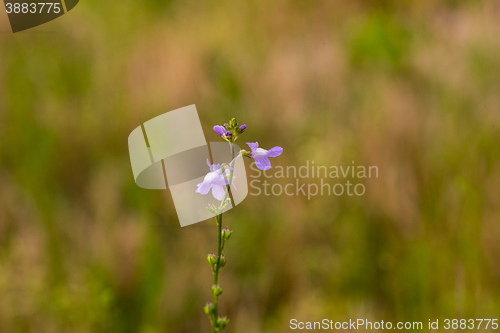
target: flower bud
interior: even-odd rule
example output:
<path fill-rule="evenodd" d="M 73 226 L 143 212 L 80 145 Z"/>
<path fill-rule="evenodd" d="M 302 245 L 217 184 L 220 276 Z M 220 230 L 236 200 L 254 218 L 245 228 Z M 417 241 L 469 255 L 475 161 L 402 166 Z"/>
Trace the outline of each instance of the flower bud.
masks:
<path fill-rule="evenodd" d="M 240 132 L 243 133 L 247 127 L 246 124 L 244 124 L 240 126 L 239 129 Z"/>
<path fill-rule="evenodd" d="M 213 268 L 217 263 L 217 256 L 214 254 L 212 253 L 207 256 L 207 261 L 209 265 Z"/>
<path fill-rule="evenodd" d="M 226 318 L 228 317 L 219 317 L 217 320 L 217 325 L 221 330 L 225 328 L 227 325 L 229 321 L 230 320 Z"/>
<path fill-rule="evenodd" d="M 240 152 L 242 156 L 247 157 L 251 157 L 251 155 L 252 153 L 245 150 L 241 150 Z"/>
<path fill-rule="evenodd" d="M 215 296 L 220 296 L 222 294 L 223 290 L 220 286 L 221 285 L 213 285 L 212 288 L 212 294 Z"/>
<path fill-rule="evenodd" d="M 224 123 L 224 127 L 227 128 L 228 127 L 228 123 Z"/>
<path fill-rule="evenodd" d="M 226 131 L 225 135 L 226 137 L 231 138 L 232 136 L 232 132 L 230 131 Z"/>
<path fill-rule="evenodd" d="M 230 237 L 232 233 L 233 232 L 229 230 L 227 226 L 226 228 L 222 229 L 221 234 L 221 236 L 224 241 L 224 242 L 228 240 Z"/>
<path fill-rule="evenodd" d="M 222 136 L 224 134 L 225 128 L 219 125 L 217 125 L 213 127 L 213 130 L 220 136 Z"/>
<path fill-rule="evenodd" d="M 205 314 L 209 315 L 213 313 L 215 309 L 215 307 L 213 303 L 211 302 L 207 302 L 203 309 L 204 309 Z"/>
<path fill-rule="evenodd" d="M 219 264 L 221 268 L 225 266 L 226 262 L 226 259 L 224 254 L 222 254 L 220 258 L 220 260 Z"/>

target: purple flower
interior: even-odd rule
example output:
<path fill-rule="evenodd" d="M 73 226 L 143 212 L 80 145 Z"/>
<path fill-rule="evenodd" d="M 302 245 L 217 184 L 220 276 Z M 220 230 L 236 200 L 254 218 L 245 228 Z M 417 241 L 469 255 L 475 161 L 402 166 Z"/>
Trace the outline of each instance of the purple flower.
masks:
<path fill-rule="evenodd" d="M 221 172 L 221 164 L 215 164 L 211 165 L 207 158 L 207 164 L 210 168 L 210 172 L 206 175 L 202 183 L 197 184 L 198 189 L 194 192 L 206 195 L 212 188 L 212 194 L 214 198 L 220 201 L 222 200 L 225 194 L 225 188 L 229 183 L 227 176 L 229 173 L 229 169 L 225 169 L 225 171 Z"/>
<path fill-rule="evenodd" d="M 253 143 L 246 143 L 251 148 L 251 152 L 250 157 L 254 158 L 257 167 L 261 170 L 266 170 L 270 169 L 271 165 L 270 160 L 269 162 L 269 157 L 276 157 L 282 154 L 283 148 L 278 146 L 274 147 L 269 150 L 261 149 L 263 148 L 258 148 L 258 142 Z"/>
<path fill-rule="evenodd" d="M 227 129 L 228 125 L 227 122 L 226 124 L 225 122 L 224 127 L 226 127 Z"/>
<path fill-rule="evenodd" d="M 230 131 L 226 131 L 225 135 L 227 135 L 225 136 L 229 138 L 232 137 L 232 132 Z"/>
<path fill-rule="evenodd" d="M 213 130 L 220 136 L 222 136 L 225 132 L 225 128 L 223 126 L 217 125 L 213 127 Z"/>
<path fill-rule="evenodd" d="M 246 124 L 242 125 L 241 125 L 239 129 L 241 131 L 239 132 L 243 132 L 247 127 Z"/>

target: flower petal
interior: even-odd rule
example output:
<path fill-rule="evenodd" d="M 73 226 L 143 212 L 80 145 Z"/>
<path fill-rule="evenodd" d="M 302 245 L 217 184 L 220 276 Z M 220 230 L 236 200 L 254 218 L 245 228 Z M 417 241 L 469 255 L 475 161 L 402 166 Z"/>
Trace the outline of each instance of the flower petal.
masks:
<path fill-rule="evenodd" d="M 258 142 L 252 143 L 248 143 L 247 141 L 247 144 L 250 148 L 253 153 L 256 149 L 257 149 L 259 145 L 258 146 Z"/>
<path fill-rule="evenodd" d="M 212 194 L 214 197 L 216 199 L 220 201 L 224 198 L 225 193 L 225 189 L 224 186 L 216 185 L 215 184 L 212 188 Z"/>
<path fill-rule="evenodd" d="M 271 157 L 276 157 L 282 154 L 284 148 L 277 146 L 268 150 L 268 156 Z"/>
<path fill-rule="evenodd" d="M 253 157 L 258 156 L 268 156 L 268 151 L 264 149 L 260 148 L 257 148 L 256 150 L 252 152 L 251 156 Z"/>
<path fill-rule="evenodd" d="M 220 136 L 222 136 L 225 132 L 225 128 L 223 126 L 217 125 L 213 127 L 213 130 Z"/>
<path fill-rule="evenodd" d="M 212 181 L 212 183 L 214 186 L 219 185 L 217 186 L 228 185 L 229 183 L 229 179 L 224 176 L 220 175 L 217 178 Z"/>
<path fill-rule="evenodd" d="M 206 195 L 209 191 L 212 186 L 213 185 L 209 182 L 204 180 L 202 183 L 198 184 L 198 187 L 196 191 L 194 192 L 199 193 L 203 195 Z"/>
<path fill-rule="evenodd" d="M 270 169 L 271 165 L 271 164 L 267 155 L 259 154 L 255 156 L 254 155 L 254 159 L 257 167 L 258 168 L 261 170 L 266 170 Z"/>

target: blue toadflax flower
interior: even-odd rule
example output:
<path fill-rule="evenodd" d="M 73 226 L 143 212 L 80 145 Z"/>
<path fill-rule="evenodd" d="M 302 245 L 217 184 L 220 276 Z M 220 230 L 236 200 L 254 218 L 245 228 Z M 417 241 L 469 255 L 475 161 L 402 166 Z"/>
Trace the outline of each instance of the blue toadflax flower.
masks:
<path fill-rule="evenodd" d="M 276 157 L 282 154 L 284 148 L 277 146 L 272 148 L 268 150 L 263 149 L 258 147 L 258 142 L 253 143 L 246 143 L 251 148 L 251 152 L 248 156 L 252 157 L 255 161 L 257 168 L 262 170 L 266 170 L 270 169 L 271 165 L 270 160 L 269 162 L 269 157 Z"/>
<path fill-rule="evenodd" d="M 229 170 L 227 167 L 223 172 L 220 164 L 215 164 L 211 165 L 207 158 L 207 164 L 210 168 L 210 172 L 206 175 L 202 183 L 197 184 L 198 188 L 195 192 L 204 195 L 208 193 L 212 188 L 212 194 L 217 200 L 221 201 L 225 194 L 225 186 L 229 185 L 229 180 L 228 178 L 229 174 Z"/>

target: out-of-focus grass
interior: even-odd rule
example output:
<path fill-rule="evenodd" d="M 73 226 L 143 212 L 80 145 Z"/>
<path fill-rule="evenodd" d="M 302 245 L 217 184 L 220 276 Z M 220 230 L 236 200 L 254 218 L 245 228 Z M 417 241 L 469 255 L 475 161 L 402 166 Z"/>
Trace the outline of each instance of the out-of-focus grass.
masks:
<path fill-rule="evenodd" d="M 500 108 L 500 6 L 494 1 L 352 1 L 274 1 L 224 1 L 212 4 L 189 1 L 123 1 L 116 3 L 87 0 L 63 17 L 36 30 L 0 37 L 0 332 L 201 332 L 210 329 L 201 307 L 209 298 L 210 272 L 203 258 L 215 245 L 213 221 L 180 229 L 169 192 L 138 189 L 132 178 L 126 139 L 133 127 L 161 113 L 196 103 L 208 140 L 217 139 L 210 127 L 234 117 L 248 125 L 245 141 L 260 141 L 263 147 L 283 146 L 286 153 L 273 161 L 277 165 L 301 165 L 313 160 L 318 165 L 378 165 L 380 178 L 366 180 L 367 193 L 361 197 L 251 197 L 224 217 L 235 233 L 227 247 L 228 264 L 222 273 L 222 312 L 231 318 L 229 332 L 288 332 L 288 320 L 353 319 L 420 321 L 437 318 L 495 318 L 500 311 L 499 267 Z"/>

